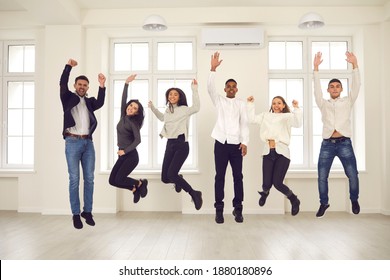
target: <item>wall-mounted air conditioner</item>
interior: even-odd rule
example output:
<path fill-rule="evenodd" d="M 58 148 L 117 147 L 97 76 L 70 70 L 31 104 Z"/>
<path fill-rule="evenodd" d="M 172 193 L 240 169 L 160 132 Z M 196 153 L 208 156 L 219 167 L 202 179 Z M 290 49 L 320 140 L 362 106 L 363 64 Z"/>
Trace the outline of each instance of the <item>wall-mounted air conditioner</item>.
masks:
<path fill-rule="evenodd" d="M 256 27 L 248 27 L 246 28 L 203 28 L 201 31 L 201 47 L 210 49 L 235 48 L 259 48 L 264 47 L 264 32 L 262 28 Z"/>

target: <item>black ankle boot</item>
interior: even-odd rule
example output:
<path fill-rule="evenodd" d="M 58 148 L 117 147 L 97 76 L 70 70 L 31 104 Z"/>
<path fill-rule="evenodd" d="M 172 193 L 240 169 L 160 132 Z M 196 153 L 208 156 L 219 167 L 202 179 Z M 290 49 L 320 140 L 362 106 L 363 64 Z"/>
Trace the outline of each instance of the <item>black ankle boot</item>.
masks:
<path fill-rule="evenodd" d="M 217 208 L 216 213 L 215 219 L 216 223 L 220 224 L 224 223 L 223 209 L 218 209 Z"/>
<path fill-rule="evenodd" d="M 190 194 L 194 203 L 196 211 L 197 210 L 199 210 L 202 206 L 203 202 L 202 197 L 202 193 L 199 191 L 193 190 Z"/>
<path fill-rule="evenodd" d="M 244 219 L 242 213 L 242 206 L 236 206 L 234 209 L 232 214 L 234 215 L 235 219 L 236 222 L 238 223 L 242 223 Z"/>
<path fill-rule="evenodd" d="M 258 192 L 260 195 L 261 196 L 259 200 L 259 204 L 260 206 L 264 206 L 267 198 L 269 194 L 269 190 L 268 192 L 261 191 L 263 192 Z"/>
<path fill-rule="evenodd" d="M 291 215 L 294 216 L 298 214 L 300 209 L 299 208 L 300 204 L 300 200 L 297 197 L 297 196 L 292 193 L 288 198 L 290 200 L 292 208 L 291 206 Z"/>

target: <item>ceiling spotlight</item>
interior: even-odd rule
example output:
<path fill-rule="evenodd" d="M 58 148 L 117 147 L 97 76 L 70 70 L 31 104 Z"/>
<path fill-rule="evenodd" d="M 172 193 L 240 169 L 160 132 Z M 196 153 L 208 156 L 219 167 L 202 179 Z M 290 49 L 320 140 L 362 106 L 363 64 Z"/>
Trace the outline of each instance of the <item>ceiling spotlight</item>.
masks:
<path fill-rule="evenodd" d="M 163 31 L 167 29 L 167 25 L 165 19 L 158 15 L 150 15 L 144 20 L 143 27 L 144 30 L 153 31 Z"/>
<path fill-rule="evenodd" d="M 319 14 L 312 12 L 311 12 L 302 16 L 299 22 L 298 27 L 302 29 L 314 29 L 322 27 L 325 24 L 323 19 Z"/>

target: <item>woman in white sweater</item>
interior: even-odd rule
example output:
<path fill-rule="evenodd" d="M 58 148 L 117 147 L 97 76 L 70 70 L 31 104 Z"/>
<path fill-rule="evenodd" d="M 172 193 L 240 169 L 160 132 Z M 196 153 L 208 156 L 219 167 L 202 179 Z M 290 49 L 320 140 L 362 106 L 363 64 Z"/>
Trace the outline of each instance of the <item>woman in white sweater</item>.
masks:
<path fill-rule="evenodd" d="M 290 200 L 292 206 L 291 213 L 294 216 L 298 214 L 300 202 L 296 195 L 283 183 L 286 174 L 290 163 L 290 155 L 289 146 L 291 135 L 291 127 L 300 127 L 302 124 L 302 112 L 298 105 L 297 101 L 293 100 L 292 104 L 294 111 L 290 113 L 290 109 L 283 97 L 277 96 L 273 98 L 271 107 L 269 112 L 265 112 L 255 115 L 254 97 L 252 96 L 247 98 L 248 104 L 248 118 L 250 123 L 260 124 L 260 139 L 265 142 L 263 153 L 263 181 L 262 190 L 260 193 L 259 205 L 264 206 L 270 190 L 273 185 Z"/>
<path fill-rule="evenodd" d="M 184 178 L 178 173 L 187 158 L 189 153 L 188 134 L 190 116 L 198 112 L 200 108 L 200 104 L 198 92 L 198 85 L 196 80 L 194 79 L 191 86 L 192 92 L 193 105 L 188 107 L 185 93 L 179 88 L 171 88 L 167 90 L 165 95 L 166 99 L 167 108 L 164 113 L 160 112 L 153 104 L 150 100 L 149 106 L 157 118 L 165 124 L 159 136 L 168 138 L 162 166 L 161 179 L 163 183 L 174 183 L 176 191 L 180 191 L 182 188 L 185 192 L 189 193 L 194 203 L 196 210 L 200 209 L 203 203 L 201 191 L 194 190 Z"/>

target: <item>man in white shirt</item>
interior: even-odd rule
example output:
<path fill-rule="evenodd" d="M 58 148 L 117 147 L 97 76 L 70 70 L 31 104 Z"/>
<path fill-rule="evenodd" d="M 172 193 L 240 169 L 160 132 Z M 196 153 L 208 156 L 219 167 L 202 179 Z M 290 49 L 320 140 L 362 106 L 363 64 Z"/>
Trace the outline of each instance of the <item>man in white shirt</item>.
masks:
<path fill-rule="evenodd" d="M 211 70 L 208 82 L 208 91 L 212 101 L 217 110 L 217 121 L 211 135 L 215 139 L 214 152 L 215 166 L 216 170 L 215 183 L 215 201 L 216 215 L 215 219 L 216 223 L 224 223 L 223 213 L 224 205 L 224 194 L 225 176 L 228 163 L 230 163 L 232 169 L 234 185 L 234 197 L 232 203 L 234 208 L 233 213 L 236 222 L 243 223 L 242 208 L 243 210 L 243 176 L 242 171 L 243 157 L 247 152 L 247 145 L 249 141 L 249 132 L 246 105 L 245 101 L 235 97 L 238 90 L 236 81 L 232 79 L 227 80 L 224 89 L 226 96 L 222 96 L 217 94 L 215 86 L 215 75 L 217 67 L 221 64 L 222 60 L 219 60 L 219 53 L 215 52 L 211 58 Z"/>
<path fill-rule="evenodd" d="M 320 200 L 320 207 L 316 215 L 319 218 L 323 216 L 329 207 L 328 188 L 328 178 L 333 159 L 337 156 L 342 163 L 345 173 L 349 180 L 350 199 L 352 204 L 352 212 L 357 215 L 360 211 L 360 206 L 358 202 L 359 192 L 359 183 L 357 165 L 355 156 L 350 137 L 352 136 L 351 124 L 350 117 L 353 105 L 358 96 L 360 87 L 360 75 L 356 56 L 350 52 L 346 52 L 346 61 L 352 64 L 353 70 L 351 89 L 348 96 L 340 98 L 340 95 L 343 89 L 341 82 L 337 79 L 330 80 L 327 90 L 331 98 L 327 100 L 323 98 L 318 70 L 319 66 L 322 62 L 322 53 L 318 52 L 315 56 L 314 61 L 314 90 L 315 100 L 317 105 L 321 111 L 323 124 L 323 138 L 318 163 L 318 184 Z"/>

